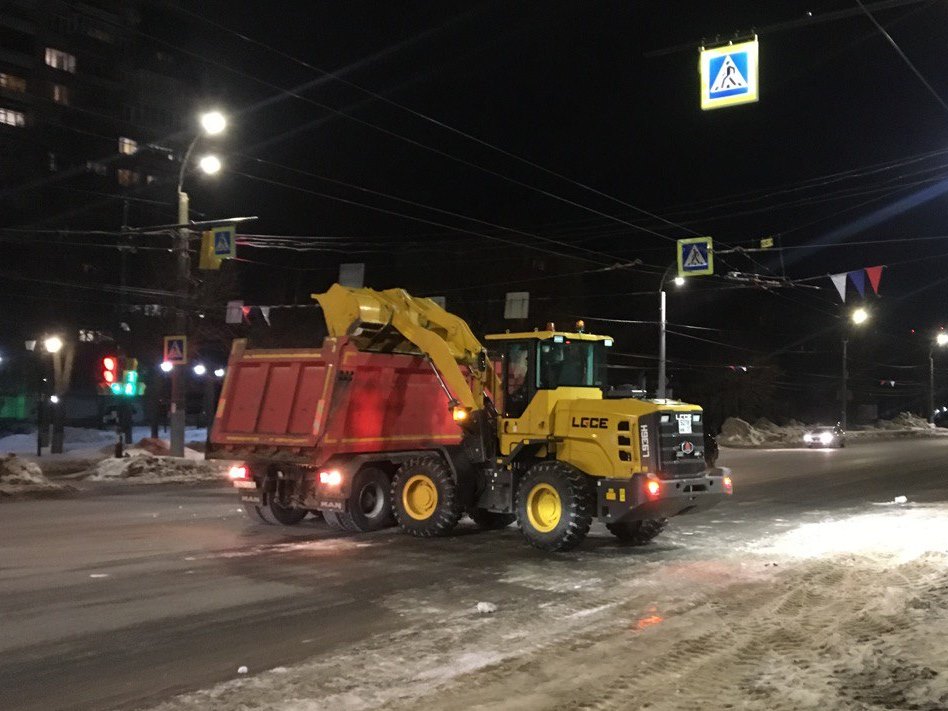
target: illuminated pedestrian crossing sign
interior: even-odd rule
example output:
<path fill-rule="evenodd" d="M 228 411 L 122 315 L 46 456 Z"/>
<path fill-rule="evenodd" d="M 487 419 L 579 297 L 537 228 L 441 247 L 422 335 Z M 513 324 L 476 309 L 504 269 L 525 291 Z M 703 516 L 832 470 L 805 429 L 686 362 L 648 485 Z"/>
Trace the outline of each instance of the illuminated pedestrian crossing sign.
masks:
<path fill-rule="evenodd" d="M 187 363 L 187 337 L 183 335 L 164 336 L 164 361 L 174 365 L 182 365 Z"/>
<path fill-rule="evenodd" d="M 756 38 L 751 41 L 728 45 L 711 49 L 702 49 L 700 57 L 701 92 L 701 109 L 706 110 L 738 104 L 756 102 L 758 98 L 758 43 Z"/>
<path fill-rule="evenodd" d="M 236 258 L 235 229 L 233 226 L 222 226 L 211 229 L 213 241 L 213 252 L 215 257 L 222 258 Z"/>
<path fill-rule="evenodd" d="M 713 246 L 711 237 L 688 238 L 677 241 L 677 255 L 678 275 L 682 277 L 713 274 Z"/>

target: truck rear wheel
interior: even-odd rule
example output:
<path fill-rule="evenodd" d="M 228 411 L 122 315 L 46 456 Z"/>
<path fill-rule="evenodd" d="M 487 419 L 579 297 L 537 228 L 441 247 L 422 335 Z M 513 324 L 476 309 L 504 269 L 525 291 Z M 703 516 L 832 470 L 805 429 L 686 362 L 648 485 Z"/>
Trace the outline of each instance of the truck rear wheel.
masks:
<path fill-rule="evenodd" d="M 606 528 L 621 541 L 639 545 L 648 543 L 663 531 L 667 524 L 667 519 L 650 519 L 635 521 L 622 521 L 610 524 L 606 524 Z"/>
<path fill-rule="evenodd" d="M 244 510 L 251 519 L 273 525 L 296 525 L 307 515 L 308 509 L 297 509 L 285 507 L 276 502 L 271 494 L 267 493 L 263 495 L 263 506 L 244 504 Z"/>
<path fill-rule="evenodd" d="M 477 526 L 483 530 L 496 530 L 505 528 L 516 520 L 516 514 L 493 512 L 483 509 L 474 509 L 468 513 Z"/>
<path fill-rule="evenodd" d="M 393 525 L 391 484 L 387 475 L 380 469 L 368 467 L 357 472 L 352 482 L 347 511 L 327 511 L 324 516 L 330 525 L 341 530 L 357 532 L 366 532 L 378 530 Z"/>
<path fill-rule="evenodd" d="M 446 465 L 439 459 L 427 457 L 407 460 L 398 470 L 392 484 L 392 507 L 398 524 L 404 531 L 419 537 L 445 536 L 457 525 L 462 513 L 456 483 Z"/>
<path fill-rule="evenodd" d="M 588 480 L 584 474 L 561 462 L 543 462 L 533 466 L 519 484 L 517 498 L 517 518 L 523 534 L 531 545 L 545 551 L 564 551 L 574 548 L 584 540 L 591 526 L 594 501 Z"/>

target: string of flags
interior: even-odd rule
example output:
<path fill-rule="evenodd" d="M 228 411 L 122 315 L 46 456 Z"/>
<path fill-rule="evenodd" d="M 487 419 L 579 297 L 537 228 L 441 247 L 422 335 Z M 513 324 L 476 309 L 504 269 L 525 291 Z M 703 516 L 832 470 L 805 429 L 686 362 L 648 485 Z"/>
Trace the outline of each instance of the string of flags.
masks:
<path fill-rule="evenodd" d="M 858 292 L 861 297 L 865 297 L 867 279 L 874 293 L 878 295 L 879 286 L 884 265 L 879 265 L 856 270 L 829 275 L 829 276 L 841 299 L 845 304 L 846 298 L 847 281 L 851 282 Z"/>

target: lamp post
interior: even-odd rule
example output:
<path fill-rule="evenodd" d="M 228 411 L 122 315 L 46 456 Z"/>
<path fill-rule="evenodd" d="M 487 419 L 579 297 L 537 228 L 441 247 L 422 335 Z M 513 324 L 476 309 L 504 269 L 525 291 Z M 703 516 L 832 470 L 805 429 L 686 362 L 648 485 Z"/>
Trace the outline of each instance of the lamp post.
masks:
<path fill-rule="evenodd" d="M 189 165 L 191 156 L 198 142 L 206 135 L 217 135 L 225 130 L 227 123 L 226 118 L 218 111 L 210 111 L 200 117 L 202 131 L 195 135 L 188 148 L 182 161 L 177 184 L 178 227 L 174 245 L 176 265 L 176 280 L 177 306 L 175 314 L 175 334 L 185 335 L 187 331 L 187 321 L 186 302 L 189 290 L 190 268 L 190 257 L 188 249 L 189 233 L 189 199 L 183 188 L 185 173 Z M 179 457 L 184 455 L 184 440 L 186 421 L 186 396 L 183 376 L 178 367 L 172 373 L 169 420 L 170 436 L 170 455 Z M 208 174 L 218 173 L 221 168 L 220 160 L 213 156 L 203 156 L 199 162 L 200 169 Z"/>
<path fill-rule="evenodd" d="M 929 378 L 928 419 L 929 423 L 934 424 L 934 351 L 935 347 L 943 347 L 948 345 L 948 333 L 940 332 L 936 336 L 930 345 L 928 357 L 929 357 Z"/>
<path fill-rule="evenodd" d="M 848 424 L 847 410 L 848 398 L 848 340 L 845 330 L 842 340 L 842 378 L 841 401 L 841 416 L 840 423 L 844 432 L 847 428 Z M 869 315 L 865 309 L 860 307 L 854 310 L 850 316 L 850 320 L 853 325 L 859 326 L 864 324 L 868 321 Z"/>
<path fill-rule="evenodd" d="M 666 328 L 667 324 L 666 311 L 666 293 L 665 288 L 666 282 L 671 272 L 677 265 L 672 263 L 665 271 L 662 276 L 659 289 L 660 303 L 660 327 L 659 350 L 658 383 L 656 394 L 658 399 L 666 399 Z M 680 276 L 676 276 L 673 280 L 674 284 L 679 287 L 683 285 L 685 280 Z"/>

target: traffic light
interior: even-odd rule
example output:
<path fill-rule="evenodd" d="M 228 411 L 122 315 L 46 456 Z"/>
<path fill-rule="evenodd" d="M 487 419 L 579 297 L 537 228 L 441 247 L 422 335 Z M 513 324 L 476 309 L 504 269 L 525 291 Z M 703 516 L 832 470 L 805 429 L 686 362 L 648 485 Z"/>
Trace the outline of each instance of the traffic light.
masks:
<path fill-rule="evenodd" d="M 107 389 L 114 390 L 118 375 L 118 358 L 115 356 L 107 356 L 102 358 L 101 363 L 101 370 L 100 379 L 103 386 Z"/>
<path fill-rule="evenodd" d="M 134 358 L 120 358 L 116 356 L 107 356 L 102 358 L 101 365 L 100 392 L 105 395 L 109 394 L 122 397 L 131 397 L 144 395 L 145 385 L 139 382 L 138 361 Z"/>

